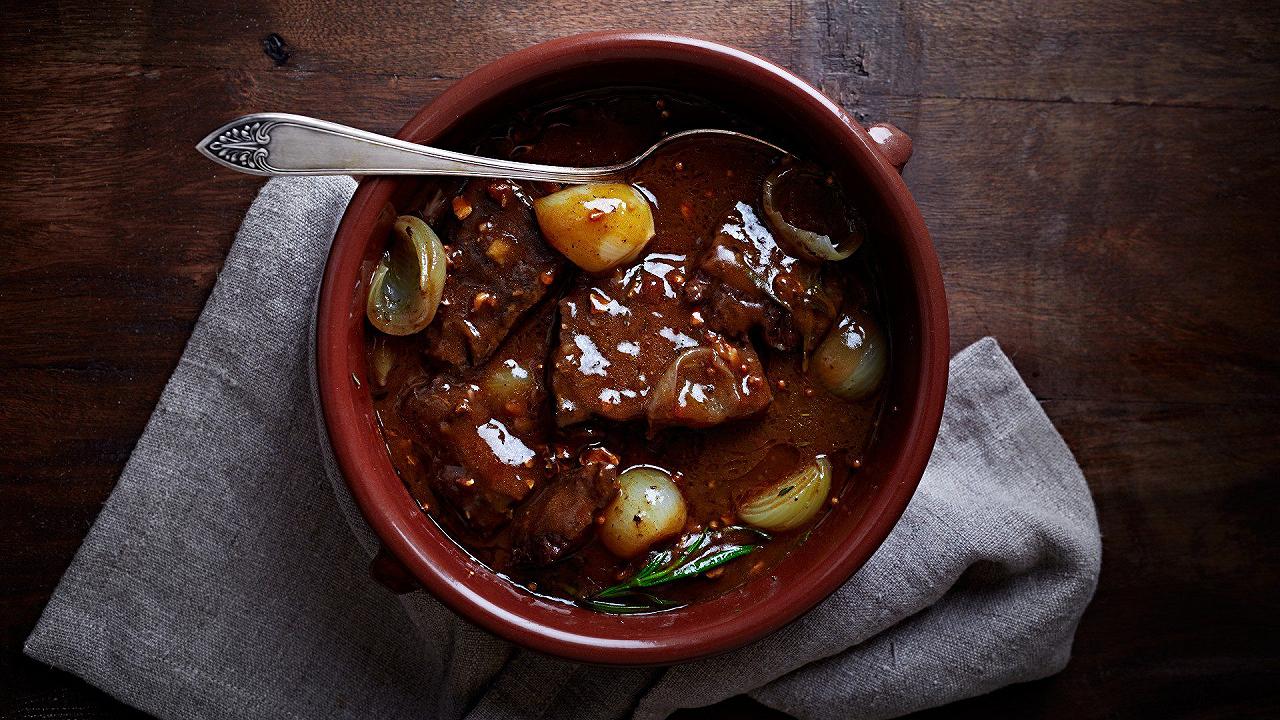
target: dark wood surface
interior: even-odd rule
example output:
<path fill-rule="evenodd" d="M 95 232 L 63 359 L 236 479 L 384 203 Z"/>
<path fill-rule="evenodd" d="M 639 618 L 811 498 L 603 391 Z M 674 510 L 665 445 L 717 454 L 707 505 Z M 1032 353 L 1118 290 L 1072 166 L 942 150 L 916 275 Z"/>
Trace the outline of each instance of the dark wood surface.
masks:
<path fill-rule="evenodd" d="M 259 180 L 220 170 L 191 150 L 195 141 L 222 121 L 250 111 L 287 109 L 390 133 L 455 79 L 502 54 L 543 39 L 594 29 L 630 27 L 688 32 L 736 44 L 792 67 L 866 121 L 889 120 L 913 135 L 916 151 L 905 175 L 934 234 L 948 288 L 955 351 L 986 334 L 998 338 L 1076 454 L 1094 493 L 1105 541 L 1101 586 L 1080 627 L 1072 662 L 1062 674 L 927 713 L 921 717 L 1259 717 L 1280 715 L 1278 524 L 1280 470 L 1280 16 L 1267 4 L 1114 1 L 1078 3 L 718 2 L 575 3 L 558 0 L 512 9 L 504 3 L 98 2 L 4 2 L 0 18 L 0 338 L 0 693 L 29 712 L 61 703 L 96 717 L 133 715 L 70 676 L 21 657 L 21 643 L 111 489 L 173 367 Z M 735 718 L 757 710 L 740 698 L 710 714 Z M 286 41 L 269 56 L 262 41 L 272 32 Z"/>

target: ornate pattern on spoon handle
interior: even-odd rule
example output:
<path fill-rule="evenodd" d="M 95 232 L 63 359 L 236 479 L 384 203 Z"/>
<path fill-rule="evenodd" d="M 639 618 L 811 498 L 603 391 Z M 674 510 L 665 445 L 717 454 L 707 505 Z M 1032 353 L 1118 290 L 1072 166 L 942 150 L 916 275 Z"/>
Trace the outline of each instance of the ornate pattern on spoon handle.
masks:
<path fill-rule="evenodd" d="M 274 122 L 253 121 L 232 125 L 221 130 L 213 140 L 207 142 L 207 149 L 223 160 L 246 169 L 270 172 L 275 170 L 268 164 L 270 136 L 271 129 L 279 123 Z"/>

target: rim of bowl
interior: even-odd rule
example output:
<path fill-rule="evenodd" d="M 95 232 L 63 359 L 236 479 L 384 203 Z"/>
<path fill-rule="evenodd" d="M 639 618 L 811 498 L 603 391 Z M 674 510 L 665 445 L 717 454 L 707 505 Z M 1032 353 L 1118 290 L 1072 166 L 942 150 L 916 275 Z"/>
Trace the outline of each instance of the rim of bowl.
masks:
<path fill-rule="evenodd" d="M 947 309 L 939 262 L 922 217 L 898 172 L 881 155 L 870 136 L 837 105 L 790 71 L 737 48 L 693 37 L 651 32 L 608 31 L 559 38 L 517 51 L 480 68 L 456 82 L 409 120 L 395 137 L 411 140 L 442 135 L 482 104 L 536 78 L 557 74 L 589 57 L 590 61 L 675 61 L 748 77 L 751 84 L 768 88 L 822 123 L 821 131 L 844 139 L 843 147 L 899 232 L 900 248 L 916 303 L 921 357 L 915 376 L 903 379 L 917 388 L 904 431 L 901 452 L 862 519 L 845 529 L 840 552 L 783 588 L 778 582 L 758 593 L 761 577 L 715 598 L 665 613 L 636 616 L 606 615 L 539 598 L 518 588 L 466 554 L 417 505 L 394 470 L 375 423 L 370 395 L 361 385 L 363 342 L 353 349 L 352 334 L 363 338 L 363 303 L 355 300 L 360 268 L 377 213 L 391 195 L 395 179 L 364 178 L 341 220 L 324 272 L 319 295 L 316 336 L 317 378 L 325 427 L 337 463 L 362 514 L 382 543 L 432 595 L 470 622 L 519 645 L 568 659 L 599 664 L 646 665 L 680 662 L 735 649 L 771 633 L 808 611 L 851 577 L 878 548 L 903 513 L 925 470 L 939 428 L 946 388 L 949 348 Z M 735 603 L 749 598 L 755 602 L 747 611 Z"/>

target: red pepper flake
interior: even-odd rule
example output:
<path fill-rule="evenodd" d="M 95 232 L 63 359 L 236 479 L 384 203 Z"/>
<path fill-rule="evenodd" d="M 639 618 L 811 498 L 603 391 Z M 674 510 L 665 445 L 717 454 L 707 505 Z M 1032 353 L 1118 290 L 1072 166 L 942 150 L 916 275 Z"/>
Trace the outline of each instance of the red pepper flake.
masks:
<path fill-rule="evenodd" d="M 581 454 L 580 460 L 583 464 L 598 463 L 616 465 L 620 462 L 620 458 L 606 448 L 597 446 L 588 449 Z"/>
<path fill-rule="evenodd" d="M 677 171 L 684 171 L 684 163 L 681 161 L 677 161 L 674 165 L 674 169 Z"/>
<path fill-rule="evenodd" d="M 680 205 L 680 211 L 683 218 L 687 220 L 692 218 L 693 213 L 692 208 L 690 204 L 686 202 L 682 202 Z"/>
<path fill-rule="evenodd" d="M 471 214 L 473 209 L 471 205 L 463 198 L 459 196 L 454 198 L 451 203 L 453 212 L 455 216 L 458 220 L 463 220 Z"/>
<path fill-rule="evenodd" d="M 499 203 L 500 207 L 506 208 L 514 194 L 514 189 L 510 183 L 503 181 L 495 181 L 488 184 L 486 190 L 489 196 L 495 201 Z"/>
<path fill-rule="evenodd" d="M 540 282 L 544 285 L 549 285 L 553 283 L 555 279 L 555 274 L 553 270 L 548 270 L 541 273 L 539 278 Z"/>
<path fill-rule="evenodd" d="M 775 382 L 775 385 L 779 391 L 785 391 L 787 387 L 787 383 L 784 379 L 780 379 Z"/>
<path fill-rule="evenodd" d="M 498 301 L 496 297 L 490 293 L 485 291 L 481 291 L 474 296 L 473 303 L 473 311 L 479 311 L 484 308 L 489 307 L 489 308 L 496 307 Z"/>

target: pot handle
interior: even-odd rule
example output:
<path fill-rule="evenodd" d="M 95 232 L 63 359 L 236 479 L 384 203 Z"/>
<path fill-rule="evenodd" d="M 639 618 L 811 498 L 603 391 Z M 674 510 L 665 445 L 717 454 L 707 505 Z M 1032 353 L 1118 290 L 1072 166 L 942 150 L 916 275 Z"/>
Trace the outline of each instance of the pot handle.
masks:
<path fill-rule="evenodd" d="M 369 567 L 369 574 L 373 579 L 387 589 L 396 594 L 404 594 L 421 589 L 420 583 L 388 549 L 382 544 Z"/>
<path fill-rule="evenodd" d="M 896 169 L 901 172 L 912 155 L 913 145 L 911 138 L 904 132 L 890 123 L 877 123 L 868 127 L 868 133 L 875 142 L 877 148 L 884 158 Z"/>

